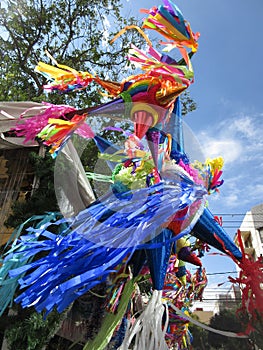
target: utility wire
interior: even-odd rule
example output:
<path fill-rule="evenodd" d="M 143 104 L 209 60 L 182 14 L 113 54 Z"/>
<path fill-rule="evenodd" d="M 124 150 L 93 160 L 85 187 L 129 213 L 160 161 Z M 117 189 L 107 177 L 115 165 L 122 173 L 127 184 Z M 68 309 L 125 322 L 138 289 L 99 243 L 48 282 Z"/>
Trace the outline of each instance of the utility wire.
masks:
<path fill-rule="evenodd" d="M 224 216 L 222 215 L 227 216 L 237 216 L 252 215 L 262 215 L 263 213 L 261 212 L 262 213 L 257 213 L 248 212 L 244 213 L 217 213 L 214 215 L 218 215 L 222 216 L 220 215 Z"/>
<path fill-rule="evenodd" d="M 226 272 L 218 272 L 210 273 L 206 273 L 206 275 L 219 275 L 231 273 L 237 273 L 237 271 L 228 271 Z"/>

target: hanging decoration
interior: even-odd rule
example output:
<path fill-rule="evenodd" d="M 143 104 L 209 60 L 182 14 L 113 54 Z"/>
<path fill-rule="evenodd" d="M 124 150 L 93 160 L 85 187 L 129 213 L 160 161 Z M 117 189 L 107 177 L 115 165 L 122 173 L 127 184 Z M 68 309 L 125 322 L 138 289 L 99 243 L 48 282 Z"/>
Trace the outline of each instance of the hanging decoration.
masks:
<path fill-rule="evenodd" d="M 33 225 L 15 241 L 5 255 L 0 272 L 1 295 L 3 295 L 2 312 L 12 303 L 14 291 L 18 291 L 15 301 L 24 307 L 33 307 L 39 312 L 49 313 L 56 308 L 60 313 L 79 297 L 104 281 L 109 285 L 104 304 L 106 312 L 101 331 L 85 345 L 84 349 L 102 350 L 110 343 L 115 349 L 126 350 L 131 346 L 135 350 L 146 349 L 150 350 L 185 349 L 190 345 L 192 339 L 187 325 L 192 321 L 189 309 L 195 300 L 200 300 L 208 280 L 201 259 L 210 245 L 234 259 L 242 270 L 240 277 L 232 281 L 245 286 L 242 306 L 255 318 L 255 308 L 263 316 L 263 310 L 257 304 L 261 297 L 262 262 L 252 263 L 247 259 L 241 244 L 241 252 L 207 207 L 207 196 L 218 191 L 223 182 L 222 177 L 223 158 L 209 159 L 203 164 L 197 161 L 191 162 L 184 149 L 180 96 L 194 81 L 194 73 L 190 58 L 197 50 L 199 33 L 194 33 L 181 12 L 171 0 L 163 0 L 164 5 L 142 11 L 148 15 L 141 27 L 125 27 L 113 40 L 117 39 L 126 30 L 137 29 L 146 40 L 149 49 L 145 52 L 132 45 L 128 59 L 142 70 L 140 74 L 130 76 L 119 82 L 104 80 L 87 72 L 79 71 L 59 63 L 47 52 L 52 65 L 42 62 L 37 63 L 36 71 L 48 79 L 44 90 L 66 93 L 86 88 L 92 81 L 107 91 L 112 100 L 103 104 L 79 110 L 70 106 L 59 106 L 43 103 L 45 110 L 29 118 L 22 114 L 13 130 L 26 141 L 37 140 L 48 147 L 53 157 L 58 159 L 69 140 L 77 133 L 82 139 L 93 139 L 99 150 L 99 159 L 104 160 L 112 174 L 87 173 L 87 178 L 109 183 L 109 190 L 77 213 L 67 218 L 53 216 L 49 213 L 38 225 Z M 111 116 L 116 122 L 111 130 L 122 135 L 124 141 L 116 146 L 101 136 L 102 130 L 92 130 L 90 117 Z M 166 39 L 164 53 L 159 53 L 154 47 L 143 29 L 155 31 Z M 121 121 L 128 118 L 133 125 L 133 130 L 122 128 Z M 186 267 L 189 262 L 198 268 L 192 276 Z M 176 48 L 182 57 L 178 62 L 170 52 Z M 252 267 L 255 280 L 251 280 Z M 148 291 L 142 292 L 142 284 Z M 55 224 L 57 232 L 52 232 Z"/>

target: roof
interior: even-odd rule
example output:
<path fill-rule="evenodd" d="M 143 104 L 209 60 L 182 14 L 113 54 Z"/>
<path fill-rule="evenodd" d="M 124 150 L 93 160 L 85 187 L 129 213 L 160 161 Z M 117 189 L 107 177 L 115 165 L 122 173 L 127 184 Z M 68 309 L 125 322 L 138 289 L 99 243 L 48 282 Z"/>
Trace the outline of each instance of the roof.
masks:
<path fill-rule="evenodd" d="M 263 227 L 263 203 L 260 204 L 256 206 L 252 207 L 251 211 L 254 223 L 256 229 L 259 229 Z"/>

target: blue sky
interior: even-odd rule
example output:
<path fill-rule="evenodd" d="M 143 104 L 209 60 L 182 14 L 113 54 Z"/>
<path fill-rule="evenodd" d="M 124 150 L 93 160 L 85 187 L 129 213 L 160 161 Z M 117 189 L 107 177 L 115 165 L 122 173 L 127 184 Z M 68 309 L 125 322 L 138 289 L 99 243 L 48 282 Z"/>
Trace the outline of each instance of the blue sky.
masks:
<path fill-rule="evenodd" d="M 174 2 L 180 9 L 184 15 L 185 19 L 189 21 L 194 32 L 200 31 L 199 50 L 192 60 L 195 74 L 195 81 L 189 90 L 191 95 L 197 103 L 197 110 L 185 117 L 185 122 L 200 144 L 200 150 L 208 157 L 223 156 L 225 162 L 223 178 L 225 182 L 221 188 L 220 195 L 209 198 L 209 206 L 214 214 L 244 214 L 252 207 L 263 202 L 263 140 L 262 136 L 263 118 L 263 91 L 262 87 L 263 73 L 262 59 L 263 53 L 261 34 L 263 33 L 263 23 L 262 19 L 263 7 L 262 0 L 243 1 L 237 0 L 179 0 Z M 162 4 L 162 0 L 123 0 L 124 6 L 124 12 L 143 18 L 144 15 L 139 13 L 139 8 L 149 8 Z M 231 271 L 235 268 L 229 258 L 212 256 L 203 260 L 208 273 L 213 272 Z M 223 216 L 224 229 L 233 237 L 243 218 L 243 215 Z M 215 285 L 223 280 L 227 280 L 227 275 L 210 277 L 210 285 Z M 152 33 L 148 32 L 150 38 Z"/>

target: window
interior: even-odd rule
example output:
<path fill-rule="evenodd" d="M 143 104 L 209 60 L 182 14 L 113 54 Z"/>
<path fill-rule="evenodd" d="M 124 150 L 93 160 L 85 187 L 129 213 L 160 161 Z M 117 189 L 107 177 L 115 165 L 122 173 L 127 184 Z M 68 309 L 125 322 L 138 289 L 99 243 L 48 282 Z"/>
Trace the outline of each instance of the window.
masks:
<path fill-rule="evenodd" d="M 263 243 L 263 227 L 262 227 L 258 229 L 260 237 L 261 243 Z"/>
<path fill-rule="evenodd" d="M 251 235 L 250 235 L 245 239 L 244 246 L 245 244 L 245 248 L 252 248 L 253 247 L 252 244 Z"/>

